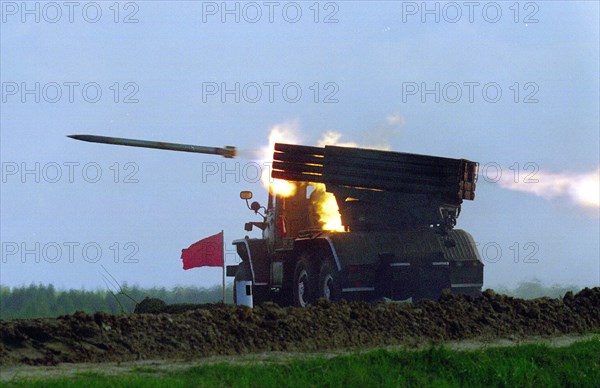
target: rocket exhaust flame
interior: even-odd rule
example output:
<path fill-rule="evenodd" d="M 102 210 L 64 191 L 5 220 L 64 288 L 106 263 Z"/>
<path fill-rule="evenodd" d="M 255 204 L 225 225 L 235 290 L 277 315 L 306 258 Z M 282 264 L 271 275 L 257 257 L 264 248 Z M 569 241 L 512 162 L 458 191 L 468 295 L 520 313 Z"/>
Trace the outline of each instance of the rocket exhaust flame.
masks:
<path fill-rule="evenodd" d="M 337 202 L 333 194 L 327 192 L 324 183 L 310 183 L 318 194 L 316 207 L 319 218 L 320 229 L 343 232 L 345 230 L 342 224 Z M 299 128 L 298 120 L 271 127 L 269 137 L 269 146 L 264 150 L 263 161 L 268 162 L 272 161 L 275 143 L 298 144 L 298 138 L 296 134 Z M 375 136 L 369 131 L 369 140 L 381 141 L 382 144 L 367 147 L 374 149 L 389 150 L 389 139 L 404 123 L 404 118 L 398 113 L 386 117 L 386 123 L 374 129 Z M 284 180 L 271 178 L 269 170 L 262 177 L 262 181 L 271 193 L 287 197 L 294 195 L 297 188 L 296 183 Z M 317 146 L 333 145 L 349 147 L 360 147 L 358 143 L 342 141 L 342 134 L 335 131 L 326 131 L 317 142 Z"/>
<path fill-rule="evenodd" d="M 324 184 L 316 183 L 311 183 L 319 193 L 316 208 L 319 218 L 319 222 L 323 230 L 345 231 L 341 223 L 341 218 L 336 200 L 333 194 L 326 192 Z M 272 127 L 269 134 L 269 145 L 264 151 L 263 159 L 266 161 L 272 161 L 275 143 L 297 144 L 298 142 L 295 133 L 298 126 L 297 122 L 292 122 L 279 125 Z M 262 181 L 272 194 L 288 197 L 294 195 L 297 187 L 295 182 L 279 179 L 275 179 L 270 176 L 270 171 L 265 171 L 262 177 Z M 338 141 L 341 135 L 334 132 L 327 132 L 319 143 L 333 144 Z"/>
<path fill-rule="evenodd" d="M 510 178 L 500 180 L 499 185 L 506 189 L 529 193 L 547 199 L 551 199 L 563 197 L 568 197 L 577 205 L 584 208 L 593 209 L 600 209 L 600 168 L 593 172 L 585 174 L 573 174 L 538 172 L 535 177 L 537 182 L 526 183 L 520 182 L 515 182 Z"/>
<path fill-rule="evenodd" d="M 334 195 L 325 191 L 325 185 L 320 183 L 314 183 L 315 190 L 322 192 L 324 195 L 319 196 L 320 200 L 318 204 L 318 211 L 323 230 L 327 230 L 343 232 L 345 230 L 342 224 L 338 205 Z M 341 133 L 333 131 L 328 131 L 319 139 L 318 146 L 323 147 L 327 145 L 335 145 L 345 147 L 359 147 L 358 143 L 343 141 L 341 141 L 342 135 Z M 389 150 L 389 146 L 385 144 L 382 145 L 368 147 L 374 149 Z M 390 123 L 390 117 L 387 122 L 391 125 L 396 125 L 397 122 Z M 398 115 L 392 117 L 402 117 Z"/>
<path fill-rule="evenodd" d="M 334 195 L 325 191 L 325 184 L 319 183 L 313 183 L 315 190 L 321 194 L 316 197 L 320 199 L 317 204 L 317 211 L 319 218 L 319 222 L 321 225 L 321 229 L 331 231 L 336 231 L 343 232 L 345 229 L 341 221 L 338 204 Z"/>
<path fill-rule="evenodd" d="M 269 135 L 269 145 L 263 151 L 262 159 L 267 163 L 273 162 L 272 161 L 275 143 L 282 143 L 297 144 L 297 139 L 295 132 L 298 125 L 297 122 L 279 124 L 271 128 Z M 268 188 L 271 194 L 287 197 L 294 195 L 296 191 L 296 183 L 280 179 L 275 179 L 270 176 L 270 169 L 264 169 L 261 179 L 263 184 Z"/>
<path fill-rule="evenodd" d="M 334 195 L 331 193 L 326 192 L 326 188 L 325 184 L 319 183 L 313 183 L 315 190 L 322 195 L 318 195 L 317 211 L 319 216 L 319 221 L 323 230 L 337 231 L 342 232 L 345 230 L 342 224 L 338 205 Z M 327 145 L 334 145 L 350 147 L 357 147 L 357 144 L 352 142 L 341 142 L 342 134 L 334 131 L 328 131 L 322 135 L 318 142 L 318 147 L 323 147 Z"/>

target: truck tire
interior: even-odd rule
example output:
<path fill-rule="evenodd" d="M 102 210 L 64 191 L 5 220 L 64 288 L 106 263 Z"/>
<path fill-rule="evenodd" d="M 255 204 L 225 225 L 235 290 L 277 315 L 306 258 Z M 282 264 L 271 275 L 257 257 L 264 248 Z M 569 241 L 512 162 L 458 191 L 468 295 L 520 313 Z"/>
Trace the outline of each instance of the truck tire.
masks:
<path fill-rule="evenodd" d="M 309 304 L 314 302 L 317 289 L 317 275 L 315 270 L 307 255 L 302 255 L 296 264 L 294 274 L 292 286 L 293 301 L 293 305 L 297 307 L 304 307 Z"/>
<path fill-rule="evenodd" d="M 330 259 L 326 259 L 321 264 L 318 280 L 318 298 L 323 298 L 332 301 L 339 301 L 341 298 L 341 286 L 339 272 L 333 263 Z"/>

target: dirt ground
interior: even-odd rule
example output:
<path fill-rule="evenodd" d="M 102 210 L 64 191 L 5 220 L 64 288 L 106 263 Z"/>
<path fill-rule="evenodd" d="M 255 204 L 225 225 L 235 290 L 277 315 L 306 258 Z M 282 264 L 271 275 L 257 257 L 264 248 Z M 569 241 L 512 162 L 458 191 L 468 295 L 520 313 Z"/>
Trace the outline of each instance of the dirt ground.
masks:
<path fill-rule="evenodd" d="M 332 303 L 321 301 L 304 309 L 279 307 L 271 303 L 254 309 L 223 304 L 154 306 L 155 313 L 141 313 L 114 316 L 105 313 L 87 314 L 81 312 L 56 318 L 0 321 L 0 363 L 4 372 L 10 367 L 21 365 L 49 366 L 64 363 L 96 363 L 175 359 L 186 360 L 211 357 L 278 352 L 288 353 L 329 351 L 337 349 L 362 349 L 379 346 L 403 346 L 414 347 L 424 343 L 464 340 L 489 341 L 493 339 L 505 339 L 513 341 L 531 337 L 553 337 L 586 333 L 600 328 L 600 287 L 582 290 L 575 295 L 568 293 L 561 299 L 547 299 L 523 300 L 496 294 L 489 289 L 479 298 L 456 295 L 445 295 L 438 301 L 421 301 L 415 304 L 346 302 Z M 154 305 L 150 300 L 139 307 Z"/>
<path fill-rule="evenodd" d="M 0 370 L 0 381 L 6 382 L 22 378 L 35 378 L 73 377 L 87 373 L 96 373 L 108 376 L 122 375 L 135 372 L 140 373 L 151 371 L 152 375 L 156 376 L 171 372 L 187 370 L 195 366 L 220 363 L 230 363 L 244 365 L 264 365 L 285 363 L 298 359 L 308 359 L 318 357 L 329 358 L 348 354 L 357 350 L 332 350 L 326 351 L 306 353 L 279 352 L 266 352 L 253 354 L 229 356 L 214 356 L 191 360 L 182 359 L 156 360 L 144 360 L 124 362 L 84 363 L 65 363 L 53 366 L 27 365 L 14 365 L 2 366 Z M 486 341 L 478 340 L 461 340 L 444 342 L 445 347 L 458 351 L 511 346 L 525 344 L 543 344 L 553 347 L 559 347 L 571 345 L 575 342 L 593 340 L 600 341 L 600 337 L 597 333 L 586 335 L 568 335 L 556 337 L 529 337 L 522 339 L 495 339 Z M 396 346 L 388 346 L 383 348 L 390 350 L 418 350 L 431 345 L 423 343 L 416 347 Z M 382 349 L 382 347 L 360 349 L 360 352 L 367 352 L 376 349 Z"/>

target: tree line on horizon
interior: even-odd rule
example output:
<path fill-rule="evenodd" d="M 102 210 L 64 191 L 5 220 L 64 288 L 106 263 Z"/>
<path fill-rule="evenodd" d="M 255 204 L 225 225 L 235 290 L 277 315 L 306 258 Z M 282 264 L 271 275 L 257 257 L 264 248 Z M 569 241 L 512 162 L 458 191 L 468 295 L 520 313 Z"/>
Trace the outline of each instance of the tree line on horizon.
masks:
<path fill-rule="evenodd" d="M 168 304 L 183 303 L 218 303 L 222 301 L 223 294 L 221 285 L 208 288 L 187 286 L 168 289 L 163 287 L 145 288 L 124 285 L 114 292 L 101 290 L 58 290 L 52 285 L 32 284 L 28 286 L 12 287 L 0 286 L 0 319 L 28 319 L 33 318 L 56 317 L 63 315 L 72 314 L 77 311 L 82 311 L 87 313 L 104 312 L 112 314 L 127 313 L 133 312 L 137 303 L 148 297 L 161 299 Z M 225 294 L 227 303 L 232 303 L 232 286 L 227 286 Z"/>
<path fill-rule="evenodd" d="M 222 289 L 219 285 L 209 288 L 185 286 L 181 286 L 168 289 L 161 287 L 146 288 L 124 285 L 118 290 L 111 291 L 97 290 L 93 291 L 85 290 L 58 290 L 52 285 L 32 284 L 28 286 L 12 287 L 0 286 L 0 319 L 4 320 L 13 319 L 25 319 L 51 317 L 72 314 L 77 311 L 82 311 L 87 313 L 104 312 L 112 314 L 129 313 L 133 312 L 136 304 L 148 297 L 161 299 L 168 304 L 185 303 L 217 303 L 222 301 Z M 496 287 L 495 292 L 525 299 L 544 297 L 560 298 L 568 291 L 578 292 L 582 287 L 563 285 L 555 285 L 549 286 L 543 285 L 540 280 L 534 280 L 520 283 L 516 288 Z M 226 303 L 232 303 L 232 284 L 226 287 Z"/>

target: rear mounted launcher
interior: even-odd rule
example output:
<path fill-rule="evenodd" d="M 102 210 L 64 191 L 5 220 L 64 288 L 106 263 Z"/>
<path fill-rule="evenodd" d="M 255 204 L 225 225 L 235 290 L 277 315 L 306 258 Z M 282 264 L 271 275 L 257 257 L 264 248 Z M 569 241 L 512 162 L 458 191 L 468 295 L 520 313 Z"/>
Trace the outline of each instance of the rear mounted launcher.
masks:
<path fill-rule="evenodd" d="M 396 230 L 419 226 L 439 225 L 445 230 L 451 230 L 455 225 L 463 200 L 475 199 L 478 163 L 467 160 L 394 152 L 333 146 L 315 147 L 276 143 L 273 158 L 273 178 L 304 182 L 324 183 L 327 191 L 335 195 L 343 225 L 350 230 Z"/>

